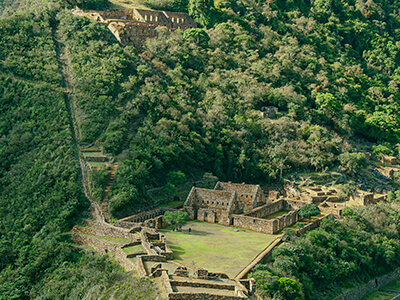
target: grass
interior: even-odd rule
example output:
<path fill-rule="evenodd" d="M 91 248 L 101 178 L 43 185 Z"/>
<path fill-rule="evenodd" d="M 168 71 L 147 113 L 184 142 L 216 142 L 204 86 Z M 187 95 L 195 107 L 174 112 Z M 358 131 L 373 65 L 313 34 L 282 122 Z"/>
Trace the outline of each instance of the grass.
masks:
<path fill-rule="evenodd" d="M 123 244 L 131 242 L 132 240 L 124 238 L 114 237 L 110 237 L 93 235 L 84 233 L 77 233 L 80 235 L 89 236 L 97 239 L 104 242 L 116 244 Z"/>
<path fill-rule="evenodd" d="M 164 233 L 171 249 L 174 253 L 174 259 L 179 262 L 194 270 L 200 267 L 206 268 L 212 272 L 223 272 L 233 277 L 238 273 L 275 239 L 275 236 L 242 229 L 235 233 L 238 228 L 203 222 L 193 221 L 186 224 L 183 228 L 183 232 L 173 232 L 169 229 L 159 230 Z M 192 230 L 190 235 L 187 230 L 190 226 Z"/>
<path fill-rule="evenodd" d="M 400 279 L 396 279 L 398 280 L 393 281 L 386 286 L 381 289 L 392 291 L 399 292 L 400 292 Z"/>
<path fill-rule="evenodd" d="M 377 291 L 375 291 L 361 298 L 361 300 L 388 300 L 393 298 L 397 295 L 396 294 L 388 293 Z"/>
<path fill-rule="evenodd" d="M 89 165 L 93 167 L 108 167 L 108 165 L 104 162 L 88 162 Z"/>
<path fill-rule="evenodd" d="M 146 252 L 145 248 L 140 244 L 138 244 L 138 245 L 126 247 L 122 249 L 128 254 L 131 254 L 141 252 Z"/>
<path fill-rule="evenodd" d="M 106 156 L 101 152 L 84 152 L 84 155 L 88 157 L 101 157 Z"/>

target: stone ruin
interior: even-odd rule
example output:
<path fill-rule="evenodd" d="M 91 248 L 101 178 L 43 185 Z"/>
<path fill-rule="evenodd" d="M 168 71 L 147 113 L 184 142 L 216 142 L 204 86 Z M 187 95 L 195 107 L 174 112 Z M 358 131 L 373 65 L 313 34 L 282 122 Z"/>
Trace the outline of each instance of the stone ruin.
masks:
<path fill-rule="evenodd" d="M 287 227 L 294 225 L 299 220 L 298 211 L 300 207 L 307 203 L 294 200 L 280 199 L 276 192 L 271 192 L 270 197 L 266 198 L 263 191 L 259 185 L 254 185 L 217 182 L 216 187 L 212 190 L 193 187 L 184 205 L 184 209 L 189 215 L 190 219 L 231 226 L 239 227 L 269 234 L 275 234 Z M 270 216 L 280 211 L 287 211 L 289 212 L 275 218 Z"/>
<path fill-rule="evenodd" d="M 141 48 L 147 38 L 153 38 L 157 37 L 157 29 L 163 27 L 170 31 L 183 30 L 197 27 L 196 24 L 190 16 L 185 13 L 136 9 L 110 9 L 103 11 L 87 11 L 76 8 L 71 11 L 75 16 L 83 16 L 106 26 L 121 44 L 134 46 L 139 49 Z"/>
<path fill-rule="evenodd" d="M 381 158 L 381 162 L 385 164 L 393 165 L 397 165 L 398 163 L 398 162 L 397 158 L 393 156 L 389 156 L 383 155 Z"/>

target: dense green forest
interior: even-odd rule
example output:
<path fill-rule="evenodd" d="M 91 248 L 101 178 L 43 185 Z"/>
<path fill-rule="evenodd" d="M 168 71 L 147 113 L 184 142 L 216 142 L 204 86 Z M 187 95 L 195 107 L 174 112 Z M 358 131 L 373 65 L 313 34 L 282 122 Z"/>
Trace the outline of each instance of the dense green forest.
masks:
<path fill-rule="evenodd" d="M 110 203 L 114 216 L 121 217 L 152 205 L 146 193 L 146 189 L 167 184 L 167 174 L 172 171 L 181 171 L 190 179 L 198 178 L 203 172 L 211 172 L 222 180 L 254 182 L 276 182 L 282 175 L 301 170 L 320 170 L 341 165 L 351 173 L 360 168 L 365 160 L 362 151 L 371 151 L 374 144 L 382 145 L 389 153 L 398 155 L 399 126 L 398 57 L 399 44 L 397 2 L 377 1 L 320 1 L 310 2 L 266 1 L 218 2 L 193 0 L 188 3 L 188 10 L 197 21 L 207 27 L 172 33 L 161 30 L 158 38 L 147 42 L 139 56 L 132 47 L 119 46 L 104 28 L 88 20 L 75 18 L 67 11 L 59 16 L 63 34 L 70 53 L 76 90 L 80 141 L 88 143 L 99 141 L 104 142 L 104 149 L 115 157 L 120 163 Z M 274 118 L 264 118 L 262 114 L 272 106 L 279 109 Z M 178 2 L 165 1 L 160 8 L 173 9 Z"/>
<path fill-rule="evenodd" d="M 115 263 L 110 262 L 107 257 L 101 258 L 96 255 L 85 256 L 71 244 L 70 236 L 66 234 L 88 208 L 89 204 L 83 195 L 79 164 L 76 159 L 76 146 L 74 142 L 65 102 L 66 100 L 61 76 L 55 39 L 56 10 L 52 6 L 49 10 L 42 7 L 42 12 L 31 11 L 0 20 L 0 158 L 0 299 L 98 299 L 102 297 L 121 299 L 136 297 L 153 298 L 154 289 L 150 282 L 143 282 L 128 275 Z"/>
<path fill-rule="evenodd" d="M 193 181 L 208 171 L 222 180 L 275 183 L 290 172 L 319 170 L 341 166 L 351 174 L 365 165 L 364 151 L 399 155 L 398 141 L 400 137 L 399 86 L 400 10 L 398 0 L 353 0 L 276 1 L 182 0 L 142 1 L 151 7 L 189 12 L 200 26 L 196 29 L 173 33 L 160 29 L 158 39 L 148 40 L 141 52 L 133 47 L 120 45 L 105 27 L 83 18 L 74 17 L 68 10 L 75 5 L 85 8 L 103 9 L 111 5 L 106 1 L 20 1 L 4 0 L 0 5 L 0 299 L 111 298 L 131 297 L 123 287 L 140 286 L 135 297 L 154 298 L 152 283 L 132 279 L 108 259 L 84 255 L 73 247 L 66 232 L 87 213 L 89 204 L 83 194 L 75 141 L 72 132 L 56 37 L 57 32 L 68 54 L 73 87 L 71 103 L 76 112 L 79 141 L 83 144 L 102 141 L 104 149 L 120 163 L 111 193 L 110 208 L 114 217 L 122 217 L 154 205 L 146 193 L 148 188 L 180 184 L 173 175 L 180 174 Z M 396 206 L 381 206 L 363 210 L 349 211 L 344 222 L 328 221 L 320 228 L 282 249 L 272 266 L 260 267 L 261 276 L 286 276 L 297 279 L 305 296 L 319 296 L 330 272 L 336 281 L 345 283 L 349 277 L 362 281 L 361 271 L 366 277 L 386 271 L 399 262 L 398 229 L 387 225 L 398 215 Z M 313 264 L 293 266 L 287 255 L 295 252 Z M 337 256 L 323 255 L 328 246 L 334 247 Z M 367 216 L 375 213 L 383 218 L 375 224 Z M 277 107 L 279 112 L 266 119 L 270 107 Z M 267 294 L 270 287 L 267 279 L 265 289 Z M 337 264 L 348 268 L 336 270 Z M 308 245 L 319 242 L 315 249 Z"/>
<path fill-rule="evenodd" d="M 265 297 L 272 297 L 277 294 L 281 294 L 286 299 L 294 299 L 298 297 L 308 299 L 331 299 L 335 293 L 340 293 L 342 287 L 350 288 L 393 270 L 400 262 L 399 229 L 400 207 L 399 202 L 388 204 L 380 204 L 372 206 L 355 208 L 346 208 L 343 213 L 344 219 L 339 221 L 333 218 L 325 220 L 320 227 L 298 238 L 287 230 L 286 244 L 275 249 L 269 262 L 256 266 L 255 271 L 250 275 L 257 280 L 259 293 Z M 280 289 L 279 284 L 283 277 L 292 282 L 291 288 L 285 294 L 284 289 Z"/>

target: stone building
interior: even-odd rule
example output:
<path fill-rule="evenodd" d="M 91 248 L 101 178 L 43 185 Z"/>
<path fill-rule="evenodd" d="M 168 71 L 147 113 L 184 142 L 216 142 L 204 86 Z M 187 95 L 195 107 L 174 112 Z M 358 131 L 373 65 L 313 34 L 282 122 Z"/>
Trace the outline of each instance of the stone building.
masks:
<path fill-rule="evenodd" d="M 107 26 L 111 32 L 119 42 L 125 45 L 132 45 L 137 48 L 141 48 L 147 38 L 155 38 L 157 35 L 157 28 L 162 27 L 166 28 L 170 31 L 183 30 L 196 27 L 196 24 L 188 14 L 175 12 L 158 11 L 139 9 L 111 9 L 104 11 L 86 11 L 76 8 L 72 10 L 73 15 L 84 16 Z"/>
<path fill-rule="evenodd" d="M 274 234 L 289 226 L 295 224 L 298 220 L 298 209 L 307 202 L 281 199 L 272 202 L 266 198 L 263 191 L 259 185 L 254 185 L 217 182 L 213 190 L 193 187 L 184 204 L 184 209 L 189 215 L 190 219 L 239 227 L 270 234 Z M 276 217 L 270 216 L 280 211 L 286 212 Z"/>

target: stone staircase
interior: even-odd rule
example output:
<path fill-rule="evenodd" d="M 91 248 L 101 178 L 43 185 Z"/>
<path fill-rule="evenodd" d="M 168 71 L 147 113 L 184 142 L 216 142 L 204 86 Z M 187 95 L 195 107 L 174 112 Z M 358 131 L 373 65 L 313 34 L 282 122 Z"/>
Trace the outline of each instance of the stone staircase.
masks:
<path fill-rule="evenodd" d="M 115 175 L 118 168 L 118 164 L 114 163 L 111 167 L 110 173 L 108 179 L 107 185 L 104 191 L 103 192 L 102 200 L 101 204 L 101 208 L 106 221 L 109 222 L 110 222 L 111 218 L 109 214 L 108 204 L 109 196 L 109 192 L 113 184 L 115 179 Z"/>

